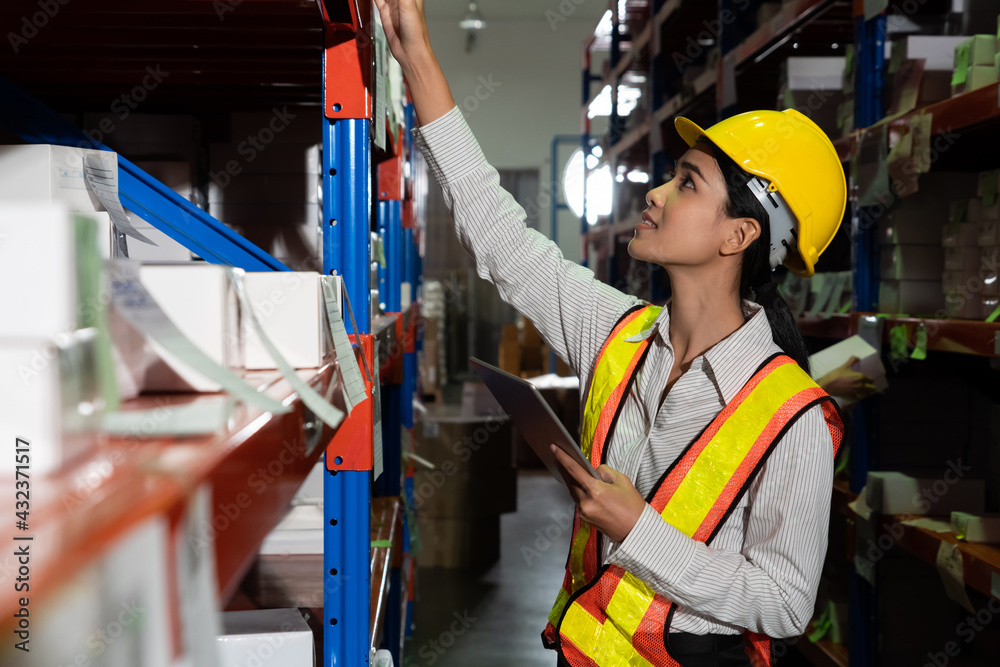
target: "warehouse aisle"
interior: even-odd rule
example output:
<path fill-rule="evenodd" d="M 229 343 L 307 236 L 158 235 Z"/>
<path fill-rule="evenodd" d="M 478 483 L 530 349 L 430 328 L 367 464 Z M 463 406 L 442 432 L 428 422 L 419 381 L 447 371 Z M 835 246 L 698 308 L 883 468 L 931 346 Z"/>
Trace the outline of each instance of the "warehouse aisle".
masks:
<path fill-rule="evenodd" d="M 420 570 L 415 636 L 407 642 L 404 663 L 407 667 L 508 667 L 512 665 L 527 667 L 551 667 L 555 662 L 554 654 L 542 649 L 539 636 L 562 578 L 571 530 L 573 504 L 564 488 L 544 471 L 521 471 L 518 482 L 518 512 L 501 518 L 501 559 L 485 572 L 436 568 Z"/>

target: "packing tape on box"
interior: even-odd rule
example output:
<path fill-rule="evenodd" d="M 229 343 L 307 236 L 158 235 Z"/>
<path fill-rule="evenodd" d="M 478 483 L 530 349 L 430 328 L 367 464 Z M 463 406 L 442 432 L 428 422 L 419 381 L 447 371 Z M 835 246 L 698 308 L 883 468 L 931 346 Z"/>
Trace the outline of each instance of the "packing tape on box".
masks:
<path fill-rule="evenodd" d="M 127 322 L 144 335 L 157 343 L 195 371 L 219 385 L 234 397 L 272 413 L 287 413 L 290 409 L 274 399 L 259 392 L 229 370 L 212 359 L 186 337 L 162 310 L 142 284 L 138 274 L 139 264 L 125 260 L 109 262 L 112 303 Z"/>
<path fill-rule="evenodd" d="M 290 365 L 267 335 L 246 293 L 243 269 L 231 268 L 230 273 L 243 315 L 248 317 L 254 331 L 274 361 L 279 371 L 297 393 L 305 405 L 318 417 L 333 428 L 337 428 L 346 415 L 330 403 L 306 382 L 300 378 L 295 368 Z"/>

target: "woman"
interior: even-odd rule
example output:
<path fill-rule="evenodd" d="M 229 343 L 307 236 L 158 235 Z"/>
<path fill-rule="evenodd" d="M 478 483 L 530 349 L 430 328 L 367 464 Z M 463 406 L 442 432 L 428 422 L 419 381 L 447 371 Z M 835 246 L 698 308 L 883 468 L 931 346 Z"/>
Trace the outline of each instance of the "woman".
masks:
<path fill-rule="evenodd" d="M 574 368 L 587 390 L 580 443 L 599 474 L 598 480 L 555 448 L 578 506 L 566 575 L 542 639 L 568 665 L 770 665 L 771 638 L 799 636 L 812 616 L 818 581 L 826 550 L 834 456 L 843 429 L 828 396 L 808 378 L 806 347 L 770 276 L 780 262 L 808 277 L 839 225 L 846 201 L 844 175 L 832 144 L 812 122 L 794 111 L 745 113 L 705 130 L 679 117 L 675 126 L 691 148 L 679 159 L 677 175 L 647 195 L 648 205 L 628 250 L 633 258 L 665 266 L 674 295 L 666 309 L 653 307 L 597 281 L 588 269 L 563 259 L 557 246 L 524 225 L 525 213 L 499 185 L 498 173 L 489 165 L 456 106 L 430 45 L 421 0 L 376 0 L 391 50 L 405 72 L 421 127 L 414 135 L 455 219 L 459 239 L 475 259 L 479 275 L 497 285 L 502 297 L 535 323 L 548 344 Z"/>

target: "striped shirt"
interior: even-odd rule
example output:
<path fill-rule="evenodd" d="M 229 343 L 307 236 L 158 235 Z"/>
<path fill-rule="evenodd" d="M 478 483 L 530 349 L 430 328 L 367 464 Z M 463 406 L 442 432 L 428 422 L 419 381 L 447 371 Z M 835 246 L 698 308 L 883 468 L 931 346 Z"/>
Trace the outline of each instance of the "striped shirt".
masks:
<path fill-rule="evenodd" d="M 669 629 L 674 632 L 738 634 L 745 628 L 777 638 L 801 635 L 813 615 L 816 593 L 827 546 L 834 461 L 832 440 L 819 406 L 800 417 L 784 436 L 709 546 L 690 538 L 663 520 L 649 504 L 626 539 L 618 545 L 607 540 L 603 561 L 620 566 L 678 605 Z M 525 212 L 499 184 L 499 174 L 487 161 L 458 108 L 413 133 L 454 219 L 459 240 L 474 258 L 479 276 L 495 284 L 502 298 L 534 322 L 547 344 L 579 374 L 582 387 L 587 387 L 596 358 L 615 323 L 630 308 L 643 302 L 597 280 L 591 270 L 564 259 L 556 244 L 524 224 Z M 637 338 L 653 337 L 649 354 L 625 402 L 607 454 L 607 464 L 628 476 L 644 498 L 671 464 L 745 384 L 766 359 L 779 351 L 761 306 L 744 301 L 745 324 L 694 361 L 664 396 L 674 356 L 669 337 L 669 308 L 664 308 L 652 326 Z"/>

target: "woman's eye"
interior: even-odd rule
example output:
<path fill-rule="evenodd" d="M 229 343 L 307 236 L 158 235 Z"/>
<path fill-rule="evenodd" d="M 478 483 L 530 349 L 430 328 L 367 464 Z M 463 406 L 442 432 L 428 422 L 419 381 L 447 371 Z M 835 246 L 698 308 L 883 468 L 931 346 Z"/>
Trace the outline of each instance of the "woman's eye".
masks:
<path fill-rule="evenodd" d="M 691 187 L 689 188 L 694 189 L 694 185 L 693 181 L 690 177 L 686 177 L 682 185 L 686 187 Z"/>

